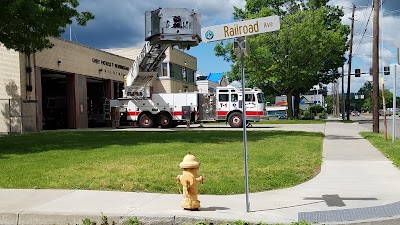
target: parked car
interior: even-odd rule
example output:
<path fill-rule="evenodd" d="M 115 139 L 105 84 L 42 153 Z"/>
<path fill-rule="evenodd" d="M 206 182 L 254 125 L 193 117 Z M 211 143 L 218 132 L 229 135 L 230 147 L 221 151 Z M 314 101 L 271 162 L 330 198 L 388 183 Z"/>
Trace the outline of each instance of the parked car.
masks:
<path fill-rule="evenodd" d="M 360 116 L 360 112 L 359 112 L 355 110 L 354 109 L 351 113 L 352 116 Z"/>
<path fill-rule="evenodd" d="M 386 115 L 391 116 L 394 114 L 393 108 L 387 108 L 386 113 Z"/>
<path fill-rule="evenodd" d="M 389 109 L 386 109 L 385 114 L 386 112 L 386 116 L 392 116 L 393 115 L 393 111 Z M 380 109 L 379 111 L 379 115 L 382 116 L 384 115 L 383 110 L 384 109 Z"/>

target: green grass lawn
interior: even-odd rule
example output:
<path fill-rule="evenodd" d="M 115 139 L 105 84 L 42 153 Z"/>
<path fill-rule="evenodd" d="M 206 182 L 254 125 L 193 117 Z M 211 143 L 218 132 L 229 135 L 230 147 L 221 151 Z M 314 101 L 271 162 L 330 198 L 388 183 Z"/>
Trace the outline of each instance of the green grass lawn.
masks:
<path fill-rule="evenodd" d="M 244 192 L 244 173 L 242 131 L 208 131 L 144 132 L 111 131 L 97 132 L 70 131 L 68 132 L 45 132 L 14 136 L 0 137 L 0 188 L 79 189 L 157 192 L 164 193 L 179 193 L 175 178 L 181 171 L 178 165 L 189 151 L 202 163 L 198 173 L 206 177 L 206 182 L 200 186 L 200 194 L 235 194 Z M 250 192 L 255 192 L 290 187 L 306 181 L 315 176 L 321 165 L 323 134 L 291 131 L 250 131 L 248 135 L 249 179 Z"/>
<path fill-rule="evenodd" d="M 366 132 L 359 133 L 375 147 L 381 151 L 386 157 L 393 161 L 394 164 L 399 168 L 400 168 L 400 139 L 398 138 L 397 138 L 395 143 L 393 144 L 390 136 L 388 136 L 388 141 L 384 141 L 384 134 L 380 133 Z"/>

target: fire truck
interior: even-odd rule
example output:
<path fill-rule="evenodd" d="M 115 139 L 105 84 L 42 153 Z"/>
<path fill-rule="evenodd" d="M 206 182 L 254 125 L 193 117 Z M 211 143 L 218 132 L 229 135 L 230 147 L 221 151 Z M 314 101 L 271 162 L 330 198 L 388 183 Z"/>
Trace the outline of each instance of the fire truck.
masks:
<path fill-rule="evenodd" d="M 145 13 L 145 44 L 141 52 L 137 57 L 126 77 L 123 94 L 123 98 L 109 100 L 105 103 L 106 113 L 106 118 L 116 117 L 120 124 L 124 122 L 136 122 L 139 127 L 148 128 L 156 127 L 167 128 L 175 127 L 180 124 L 210 121 L 227 121 L 231 127 L 242 127 L 244 123 L 242 115 L 243 100 L 245 100 L 246 114 L 246 122 L 259 121 L 264 115 L 264 104 L 265 100 L 262 91 L 256 88 L 250 89 L 245 89 L 245 96 L 242 96 L 242 89 L 233 87 L 218 87 L 214 93 L 202 93 L 192 92 L 152 94 L 149 83 L 157 74 L 158 67 L 165 57 L 165 50 L 170 46 L 176 46 L 182 49 L 197 46 L 201 41 L 200 15 L 191 10 L 175 8 L 159 9 Z"/>

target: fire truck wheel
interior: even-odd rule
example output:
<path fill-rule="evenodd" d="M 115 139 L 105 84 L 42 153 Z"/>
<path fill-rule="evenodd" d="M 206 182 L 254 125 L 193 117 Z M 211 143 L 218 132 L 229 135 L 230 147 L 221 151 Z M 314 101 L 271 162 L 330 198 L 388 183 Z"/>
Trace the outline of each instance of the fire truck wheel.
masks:
<path fill-rule="evenodd" d="M 154 127 L 155 123 L 154 118 L 151 114 L 145 114 L 147 113 L 143 114 L 142 114 L 139 119 L 139 126 L 142 128 L 150 128 Z"/>
<path fill-rule="evenodd" d="M 158 124 L 159 124 L 161 128 L 171 128 L 173 125 L 173 121 L 171 115 L 167 114 L 168 113 L 164 113 L 159 115 Z"/>
<path fill-rule="evenodd" d="M 229 116 L 228 121 L 229 125 L 234 128 L 239 128 L 243 126 L 242 115 L 241 113 L 235 112 L 233 113 Z"/>

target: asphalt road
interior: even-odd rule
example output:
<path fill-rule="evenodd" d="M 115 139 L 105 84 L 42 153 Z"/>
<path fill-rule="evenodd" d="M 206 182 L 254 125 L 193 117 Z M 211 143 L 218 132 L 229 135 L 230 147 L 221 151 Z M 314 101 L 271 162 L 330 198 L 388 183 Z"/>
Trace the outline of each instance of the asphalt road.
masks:
<path fill-rule="evenodd" d="M 372 131 L 372 114 L 362 114 L 359 116 L 351 116 L 350 119 L 354 121 L 358 121 L 361 125 Z M 392 135 L 393 120 L 393 116 L 388 116 L 386 117 L 387 121 L 387 129 L 388 135 Z M 395 127 L 396 129 L 395 134 L 396 132 L 396 137 L 399 138 L 400 136 L 400 117 L 398 116 L 396 116 L 396 123 Z M 379 128 L 381 133 L 385 132 L 384 131 L 384 120 L 383 116 L 380 116 L 380 121 Z"/>

